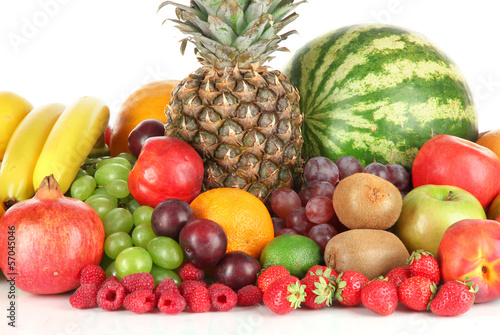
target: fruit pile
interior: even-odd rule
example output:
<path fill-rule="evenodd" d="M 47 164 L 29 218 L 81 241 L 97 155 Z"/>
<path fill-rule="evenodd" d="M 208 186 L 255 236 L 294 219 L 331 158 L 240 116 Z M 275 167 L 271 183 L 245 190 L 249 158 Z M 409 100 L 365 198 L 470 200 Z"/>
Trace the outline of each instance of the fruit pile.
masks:
<path fill-rule="evenodd" d="M 35 294 L 72 292 L 68 302 L 75 308 L 125 309 L 137 313 L 147 313 L 156 308 L 165 313 L 227 311 L 239 306 L 263 305 L 279 315 L 298 309 L 361 305 L 381 315 L 391 315 L 399 305 L 444 316 L 464 314 L 474 304 L 500 299 L 500 157 L 498 133 L 491 132 L 477 143 L 477 115 L 467 86 L 453 63 L 421 36 L 387 25 L 346 26 L 306 45 L 292 57 L 286 74 L 263 65 L 292 32 L 279 32 L 299 16 L 292 11 L 304 1 L 201 1 L 185 6 L 166 1 L 159 6 L 175 5 L 178 28 L 189 36 L 182 42 L 181 51 L 192 41 L 202 66 L 181 81 L 163 81 L 143 86 L 125 101 L 113 127 L 109 126 L 109 109 L 99 98 L 85 97 L 67 106 L 52 104 L 34 107 L 25 99 L 10 92 L 0 92 L 0 115 L 4 123 L 0 135 L 0 266 L 3 272 L 16 272 L 16 287 Z M 16 263 L 12 262 L 14 232 Z"/>

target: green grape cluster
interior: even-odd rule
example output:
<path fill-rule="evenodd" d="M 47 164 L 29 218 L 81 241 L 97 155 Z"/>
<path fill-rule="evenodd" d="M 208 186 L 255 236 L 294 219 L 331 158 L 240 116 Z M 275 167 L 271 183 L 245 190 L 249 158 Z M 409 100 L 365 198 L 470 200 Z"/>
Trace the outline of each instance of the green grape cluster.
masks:
<path fill-rule="evenodd" d="M 105 236 L 103 260 L 100 265 L 105 269 L 108 276 L 114 275 L 119 277 L 138 272 L 151 272 L 157 283 L 166 277 L 170 277 L 180 284 L 180 279 L 175 270 L 183 263 L 183 252 L 177 241 L 165 236 L 156 236 L 151 226 L 151 217 L 154 209 L 149 206 L 141 206 L 130 193 L 127 182 L 128 176 L 136 161 L 135 157 L 127 153 L 122 153 L 114 157 L 105 156 L 89 158 L 85 161 L 66 195 L 83 201 L 95 210 L 101 219 L 104 228 Z"/>

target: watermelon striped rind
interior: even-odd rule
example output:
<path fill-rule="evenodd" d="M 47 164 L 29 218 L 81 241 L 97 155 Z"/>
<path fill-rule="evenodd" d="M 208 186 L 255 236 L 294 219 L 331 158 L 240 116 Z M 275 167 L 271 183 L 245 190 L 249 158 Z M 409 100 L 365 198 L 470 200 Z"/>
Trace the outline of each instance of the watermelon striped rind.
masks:
<path fill-rule="evenodd" d="M 301 97 L 300 107 L 305 116 L 303 127 L 304 144 L 302 154 L 304 159 L 322 155 L 333 160 L 345 155 L 351 155 L 359 159 L 364 166 L 375 160 L 384 164 L 397 163 L 409 169 L 418 150 L 428 139 L 439 134 L 449 134 L 475 141 L 478 135 L 478 117 L 470 90 L 462 74 L 453 61 L 423 36 L 403 28 L 384 24 L 367 24 L 344 27 L 328 33 L 309 42 L 296 52 L 284 69 L 292 84 L 298 88 Z"/>

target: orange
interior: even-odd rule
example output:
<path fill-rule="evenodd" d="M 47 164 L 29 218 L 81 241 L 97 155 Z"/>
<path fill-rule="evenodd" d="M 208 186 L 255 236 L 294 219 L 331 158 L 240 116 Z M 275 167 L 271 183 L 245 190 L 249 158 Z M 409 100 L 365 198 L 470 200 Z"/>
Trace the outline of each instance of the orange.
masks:
<path fill-rule="evenodd" d="M 165 108 L 170 101 L 171 97 L 171 92 L 177 85 L 180 81 L 172 80 L 161 80 L 145 84 L 135 91 L 124 101 L 119 110 L 112 128 L 110 140 L 110 155 L 115 156 L 122 152 L 130 153 L 128 146 L 128 135 L 139 123 L 147 119 L 156 119 L 166 123 Z"/>
<path fill-rule="evenodd" d="M 476 142 L 476 143 L 485 147 L 493 151 L 496 155 L 500 157 L 500 129 L 495 129 L 497 130 L 492 130 L 484 133 Z"/>
<path fill-rule="evenodd" d="M 226 233 L 228 241 L 227 252 L 234 251 L 240 251 L 244 252 L 258 260 L 263 249 L 274 237 L 274 230 L 272 220 L 269 212 L 262 201 L 248 192 L 240 189 L 230 188 L 216 188 L 202 193 L 195 198 L 190 204 L 197 218 L 209 219 L 217 223 L 223 228 Z"/>

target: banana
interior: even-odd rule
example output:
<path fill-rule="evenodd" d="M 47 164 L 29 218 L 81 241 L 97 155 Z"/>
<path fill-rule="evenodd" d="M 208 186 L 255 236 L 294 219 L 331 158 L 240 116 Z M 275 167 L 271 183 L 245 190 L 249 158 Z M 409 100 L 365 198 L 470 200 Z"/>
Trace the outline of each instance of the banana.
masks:
<path fill-rule="evenodd" d="M 48 136 L 57 120 L 66 107 L 62 104 L 55 103 L 40 106 L 32 110 L 20 123 L 12 135 L 8 144 L 0 169 L 0 200 L 7 208 L 17 202 L 31 198 L 34 194 L 33 179 L 33 174 L 39 155 Z"/>
<path fill-rule="evenodd" d="M 66 108 L 56 122 L 48 137 L 38 158 L 33 175 L 33 186 L 36 191 L 44 177 L 53 174 L 59 185 L 62 192 L 66 193 L 74 179 L 80 167 L 90 152 L 97 140 L 105 131 L 108 125 L 110 114 L 109 109 L 102 100 L 94 97 L 83 97 L 74 102 Z"/>
<path fill-rule="evenodd" d="M 10 138 L 16 128 L 23 119 L 34 107 L 24 98 L 14 93 L 6 91 L 0 91 L 0 123 L 1 127 L 0 138 L 0 161 L 2 161 Z"/>

